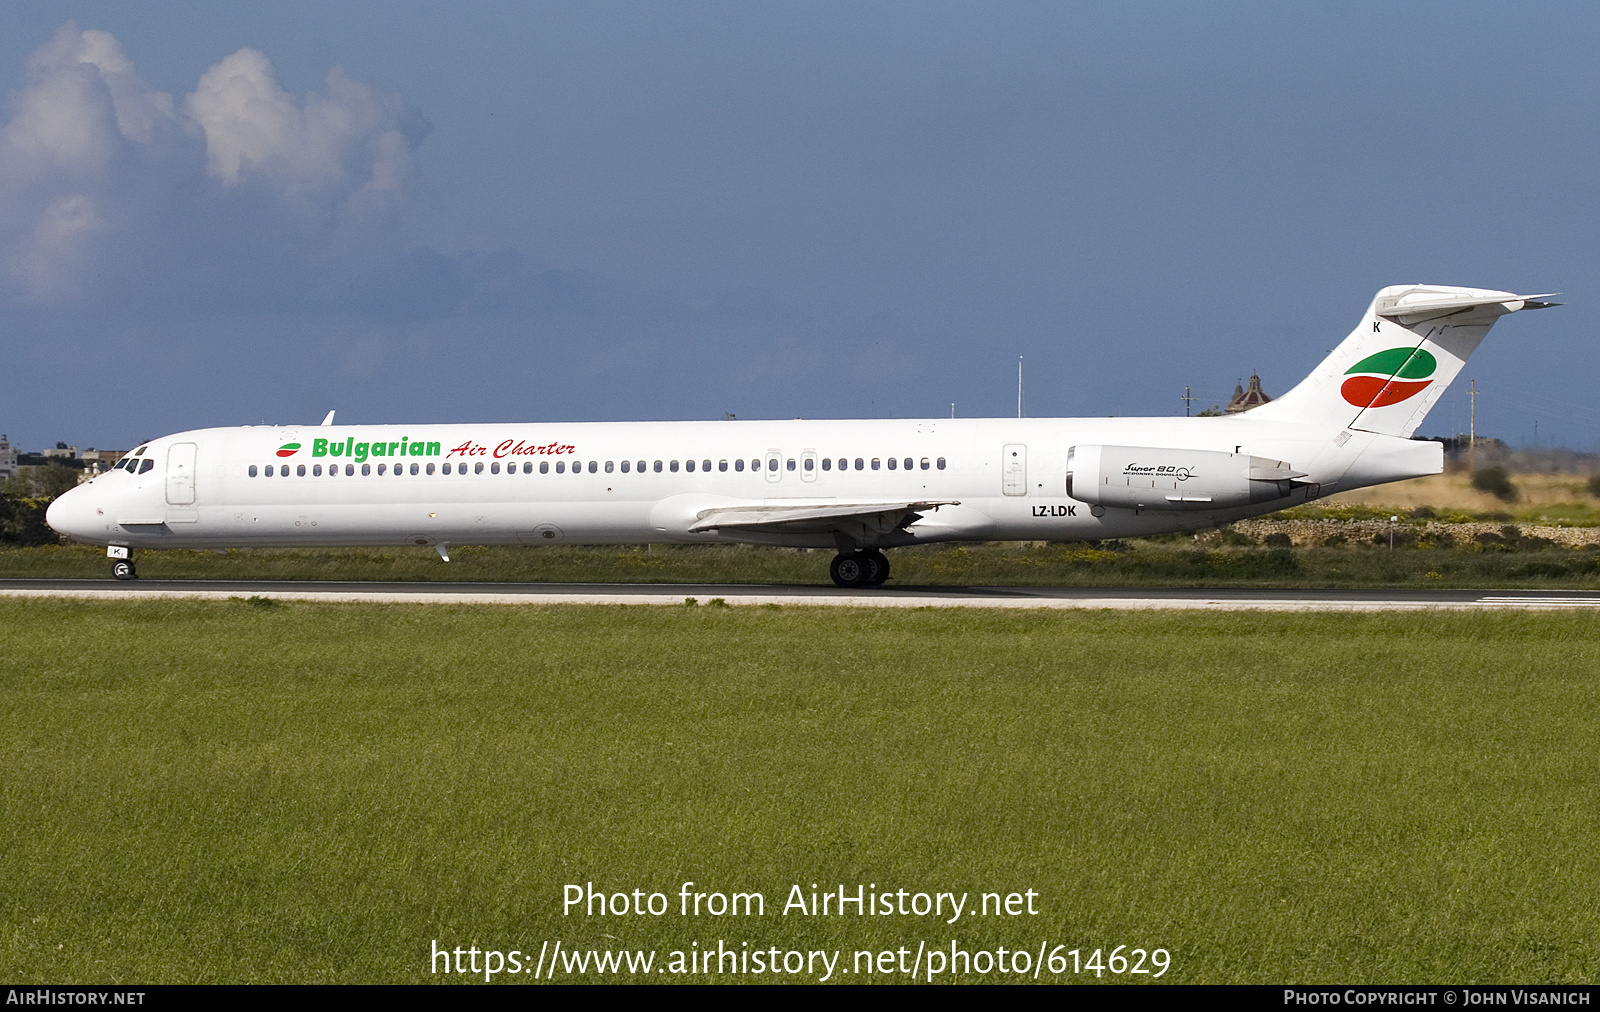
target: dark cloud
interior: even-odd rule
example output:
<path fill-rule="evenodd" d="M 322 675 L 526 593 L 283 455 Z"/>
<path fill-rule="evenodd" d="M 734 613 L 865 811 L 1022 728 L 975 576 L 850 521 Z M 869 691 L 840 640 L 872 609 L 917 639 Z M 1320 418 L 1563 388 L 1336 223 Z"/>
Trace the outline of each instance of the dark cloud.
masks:
<path fill-rule="evenodd" d="M 439 319 L 458 315 L 475 316 L 537 317 L 556 313 L 589 312 L 593 302 L 588 280 L 572 272 L 534 268 L 523 254 L 513 250 L 453 257 L 425 247 L 382 264 L 354 279 L 332 303 L 332 308 L 372 320 L 389 323 Z"/>

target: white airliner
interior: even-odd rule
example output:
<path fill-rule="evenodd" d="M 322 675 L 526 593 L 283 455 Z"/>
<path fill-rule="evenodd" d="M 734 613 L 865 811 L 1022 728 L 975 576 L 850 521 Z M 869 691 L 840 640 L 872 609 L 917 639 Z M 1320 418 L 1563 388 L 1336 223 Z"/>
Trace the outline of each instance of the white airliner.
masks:
<path fill-rule="evenodd" d="M 1197 418 L 977 419 L 356 425 L 254 426 L 188 431 L 141 444 L 109 471 L 60 496 L 47 511 L 50 526 L 78 541 L 107 545 L 117 579 L 134 579 L 134 549 L 432 545 L 447 563 L 449 545 L 739 543 L 837 549 L 829 574 L 839 586 L 879 585 L 890 571 L 882 549 L 923 543 L 984 540 L 1095 540 L 1201 529 L 1293 506 L 1333 492 L 1441 472 L 1442 445 L 1409 438 L 1499 316 L 1555 304 L 1502 291 L 1410 285 L 1382 289 L 1355 330 L 1304 381 L 1276 400 L 1239 415 Z"/>

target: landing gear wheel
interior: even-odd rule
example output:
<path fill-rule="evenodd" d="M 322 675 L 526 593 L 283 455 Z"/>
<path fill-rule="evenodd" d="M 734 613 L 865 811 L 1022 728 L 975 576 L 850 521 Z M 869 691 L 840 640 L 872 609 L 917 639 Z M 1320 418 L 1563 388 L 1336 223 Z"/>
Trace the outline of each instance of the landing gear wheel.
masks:
<path fill-rule="evenodd" d="M 830 563 L 830 576 L 837 586 L 845 588 L 861 587 L 866 584 L 871 575 L 871 568 L 862 553 L 839 554 Z"/>
<path fill-rule="evenodd" d="M 873 549 L 861 553 L 869 569 L 869 576 L 864 582 L 865 586 L 877 587 L 883 585 L 889 577 L 890 573 L 889 559 L 880 551 Z"/>
<path fill-rule="evenodd" d="M 118 560 L 113 563 L 112 570 L 112 574 L 115 579 L 124 581 L 136 579 L 137 575 L 135 566 L 130 560 Z"/>

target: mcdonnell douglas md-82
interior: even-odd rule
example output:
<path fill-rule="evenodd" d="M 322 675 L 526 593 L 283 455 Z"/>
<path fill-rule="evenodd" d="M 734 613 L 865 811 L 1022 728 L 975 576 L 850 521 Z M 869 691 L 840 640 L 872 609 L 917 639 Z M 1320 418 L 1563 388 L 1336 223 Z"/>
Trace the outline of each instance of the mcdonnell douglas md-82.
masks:
<path fill-rule="evenodd" d="M 117 579 L 134 578 L 133 551 L 148 548 L 433 546 L 447 562 L 449 545 L 735 543 L 837 549 L 829 574 L 839 586 L 878 586 L 890 573 L 883 549 L 924 543 L 984 540 L 1094 540 L 1195 530 L 1271 512 L 1338 491 L 1442 472 L 1442 444 L 1410 438 L 1499 316 L 1554 304 L 1502 291 L 1411 285 L 1380 290 L 1355 330 L 1301 383 L 1276 400 L 1235 416 L 1185 418 L 976 419 L 357 425 L 254 426 L 186 431 L 140 445 L 105 473 L 58 497 L 48 510 L 49 525 L 76 540 L 107 546 Z"/>

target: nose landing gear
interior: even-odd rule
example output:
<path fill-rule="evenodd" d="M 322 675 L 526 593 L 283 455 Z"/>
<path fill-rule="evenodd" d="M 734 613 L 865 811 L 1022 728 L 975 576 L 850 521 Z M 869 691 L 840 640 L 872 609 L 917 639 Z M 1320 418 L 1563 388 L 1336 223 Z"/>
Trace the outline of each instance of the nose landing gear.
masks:
<path fill-rule="evenodd" d="M 136 568 L 132 560 L 120 559 L 113 562 L 112 569 L 112 574 L 115 579 L 123 581 L 132 580 L 137 578 Z"/>
<path fill-rule="evenodd" d="M 888 579 L 890 571 L 889 561 L 881 551 L 871 549 L 838 554 L 830 563 L 830 576 L 838 587 L 879 587 Z"/>

